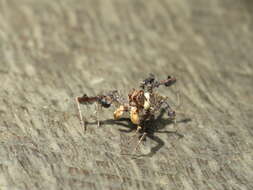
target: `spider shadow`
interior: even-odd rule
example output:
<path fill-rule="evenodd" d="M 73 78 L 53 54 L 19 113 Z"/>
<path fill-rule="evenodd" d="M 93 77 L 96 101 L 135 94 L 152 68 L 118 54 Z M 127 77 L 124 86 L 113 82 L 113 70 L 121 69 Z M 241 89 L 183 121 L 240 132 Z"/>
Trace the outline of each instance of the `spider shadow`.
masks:
<path fill-rule="evenodd" d="M 157 144 L 156 146 L 152 147 L 149 153 L 140 155 L 135 155 L 136 159 L 138 157 L 151 157 L 163 147 L 165 143 L 162 139 L 155 135 L 157 133 L 164 133 L 170 135 L 176 135 L 179 139 L 184 137 L 184 135 L 180 134 L 177 130 L 173 131 L 162 130 L 166 127 L 166 126 L 174 123 L 175 122 L 170 119 L 166 118 L 163 118 L 164 114 L 166 113 L 166 109 L 162 109 L 157 117 L 154 119 L 143 122 L 142 126 L 145 126 L 145 130 L 141 130 L 140 133 L 147 132 L 147 137 L 156 142 Z M 125 133 L 129 133 L 135 131 L 136 131 L 136 125 L 133 124 L 129 118 L 121 118 L 117 120 L 111 119 L 107 119 L 99 122 L 103 125 L 115 125 L 123 127 L 127 129 L 120 129 L 118 130 Z M 177 123 L 187 123 L 191 121 L 191 119 L 190 118 L 186 118 L 181 120 L 177 121 Z M 89 122 L 86 124 L 91 124 L 95 126 L 96 122 Z M 123 155 L 127 155 L 129 154 L 125 154 Z M 146 140 L 145 138 L 144 141 Z"/>
<path fill-rule="evenodd" d="M 147 137 L 156 142 L 157 144 L 156 146 L 152 147 L 149 153 L 147 154 L 138 155 L 134 155 L 135 158 L 142 157 L 151 157 L 155 154 L 163 147 L 165 143 L 162 139 L 155 135 L 157 133 L 164 133 L 168 135 L 169 136 L 175 136 L 179 138 L 177 139 L 180 139 L 184 137 L 184 135 L 178 132 L 177 129 L 178 126 L 176 126 L 176 130 L 165 130 L 163 129 L 169 125 L 174 124 L 174 121 L 168 118 L 165 118 L 163 117 L 166 112 L 166 110 L 162 109 L 160 113 L 157 117 L 156 119 L 144 122 L 144 124 L 146 127 Z M 177 121 L 177 125 L 179 123 L 187 123 L 191 121 L 191 119 L 190 118 L 187 118 Z"/>

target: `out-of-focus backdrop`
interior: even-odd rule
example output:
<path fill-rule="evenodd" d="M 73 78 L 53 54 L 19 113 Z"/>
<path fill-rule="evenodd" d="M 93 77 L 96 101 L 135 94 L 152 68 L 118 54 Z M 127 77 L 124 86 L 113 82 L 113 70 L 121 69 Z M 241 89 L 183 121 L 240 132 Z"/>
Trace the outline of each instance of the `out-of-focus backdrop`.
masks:
<path fill-rule="evenodd" d="M 253 189 L 253 74 L 253 4 L 251 0 L 214 0 L 210 1 L 196 0 L 137 0 L 59 0 L 55 1 L 49 0 L 38 1 L 34 0 L 0 0 L 0 79 L 1 83 L 0 100 L 0 189 L 82 189 L 97 190 L 101 189 L 116 190 L 136 189 L 145 190 L 191 189 L 220 190 L 248 190 Z M 160 118 L 152 124 L 159 129 L 138 148 L 135 159 L 127 154 L 132 151 L 135 143 L 127 143 L 133 134 L 132 125 L 126 120 L 114 122 L 112 118 L 113 109 L 104 110 L 100 115 L 102 126 L 98 128 L 92 116 L 95 110 L 93 106 L 88 107 L 82 106 L 83 113 L 88 120 L 87 131 L 84 131 L 79 122 L 74 98 L 85 93 L 93 95 L 118 88 L 125 95 L 133 88 L 138 87 L 140 81 L 150 73 L 154 73 L 160 80 L 171 74 L 178 78 L 177 86 L 169 89 L 161 88 L 160 93 L 170 97 L 169 101 L 174 108 L 177 104 L 176 91 L 180 92 L 182 105 L 178 110 L 178 123 L 176 127 L 167 120 L 165 116 Z M 183 137 L 171 131 L 177 130 Z"/>

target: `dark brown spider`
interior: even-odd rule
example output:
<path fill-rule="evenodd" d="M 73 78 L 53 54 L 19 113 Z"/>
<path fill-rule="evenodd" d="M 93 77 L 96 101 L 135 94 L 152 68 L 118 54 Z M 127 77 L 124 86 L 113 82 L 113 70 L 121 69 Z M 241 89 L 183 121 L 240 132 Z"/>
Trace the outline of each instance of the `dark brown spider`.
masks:
<path fill-rule="evenodd" d="M 96 105 L 105 108 L 109 108 L 112 104 L 118 108 L 114 111 L 113 115 L 115 120 L 119 119 L 123 114 L 125 112 L 129 112 L 130 118 L 133 124 L 138 125 L 135 133 L 136 135 L 140 130 L 144 131 L 142 135 L 139 140 L 139 141 L 134 150 L 135 151 L 143 139 L 146 137 L 147 133 L 143 125 L 144 121 L 150 120 L 150 119 L 154 118 L 156 113 L 159 112 L 162 107 L 167 111 L 168 117 L 176 123 L 176 112 L 172 109 L 167 101 L 169 97 L 162 96 L 155 92 L 155 89 L 161 86 L 169 87 L 177 82 L 175 77 L 168 76 L 167 79 L 160 81 L 155 80 L 154 74 L 150 74 L 150 76 L 141 82 L 139 89 L 133 89 L 128 95 L 128 101 L 124 100 L 119 94 L 117 90 L 111 91 L 105 94 L 96 96 L 88 96 L 85 94 L 81 97 L 76 97 L 76 102 L 78 107 L 80 120 L 82 126 L 84 126 L 84 122 L 81 113 L 80 104 L 91 104 L 96 103 Z M 98 127 L 100 124 L 97 117 Z M 85 129 L 86 131 L 86 124 Z"/>

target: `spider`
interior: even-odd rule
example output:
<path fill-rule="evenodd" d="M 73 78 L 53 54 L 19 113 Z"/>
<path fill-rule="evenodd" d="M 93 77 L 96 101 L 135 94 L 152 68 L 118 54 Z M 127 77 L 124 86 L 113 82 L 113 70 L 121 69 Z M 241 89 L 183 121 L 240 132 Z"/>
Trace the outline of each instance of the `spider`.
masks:
<path fill-rule="evenodd" d="M 85 126 L 86 131 L 86 126 L 82 117 L 81 109 L 80 108 L 80 104 L 84 104 L 86 105 L 95 103 L 97 108 L 99 107 L 108 108 L 113 105 L 117 108 L 113 114 L 115 120 L 120 119 L 124 112 L 129 112 L 130 121 L 137 126 L 134 137 L 139 131 L 144 131 L 140 137 L 138 142 L 134 150 L 134 153 L 137 148 L 147 134 L 146 127 L 142 124 L 148 120 L 154 119 L 156 113 L 160 111 L 162 108 L 166 110 L 168 117 L 176 123 L 176 113 L 171 107 L 168 102 L 168 97 L 163 96 L 158 94 L 155 89 L 161 86 L 169 87 L 176 83 L 176 78 L 168 75 L 167 79 L 159 81 L 155 79 L 154 75 L 150 73 L 149 77 L 144 80 L 140 83 L 139 89 L 132 89 L 128 95 L 128 101 L 122 98 L 117 90 L 110 91 L 102 95 L 93 96 L 89 96 L 86 94 L 80 97 L 75 98 L 77 105 L 79 113 L 80 122 L 82 126 Z M 97 115 L 97 121 L 98 127 L 100 124 Z"/>

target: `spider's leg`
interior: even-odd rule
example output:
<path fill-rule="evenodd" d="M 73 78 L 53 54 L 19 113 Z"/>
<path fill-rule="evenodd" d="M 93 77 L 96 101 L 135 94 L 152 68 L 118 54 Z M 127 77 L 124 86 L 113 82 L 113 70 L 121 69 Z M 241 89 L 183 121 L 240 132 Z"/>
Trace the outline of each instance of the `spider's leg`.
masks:
<path fill-rule="evenodd" d="M 141 126 L 137 126 L 137 128 L 134 134 L 130 139 L 128 143 L 129 144 L 134 140 L 137 134 L 142 128 Z"/>
<path fill-rule="evenodd" d="M 176 115 L 176 111 L 172 109 L 168 102 L 166 101 L 163 103 L 167 106 L 164 108 L 166 110 L 168 115 L 169 119 L 173 121 L 175 129 L 177 124 Z"/>
<path fill-rule="evenodd" d="M 76 97 L 75 99 L 77 106 L 79 114 L 79 116 L 81 127 L 84 127 L 85 132 L 86 130 L 86 124 L 83 119 L 81 110 L 80 105 L 79 98 L 81 97 Z"/>
<path fill-rule="evenodd" d="M 138 142 L 138 143 L 134 149 L 132 153 L 133 154 L 134 154 L 142 141 L 146 136 L 147 134 L 147 132 L 144 132 L 139 141 Z"/>
<path fill-rule="evenodd" d="M 179 89 L 178 88 L 177 84 L 175 84 L 175 91 L 177 99 L 176 111 L 177 109 L 178 111 L 181 107 L 183 103 L 181 96 L 181 93 Z"/>
<path fill-rule="evenodd" d="M 84 104 L 86 105 L 91 104 L 95 102 L 98 102 L 96 101 L 100 98 L 99 96 L 95 96 L 91 97 L 87 96 L 87 94 L 84 94 L 84 95 L 80 97 L 76 97 L 75 99 L 77 106 L 79 114 L 80 124 L 81 122 L 81 127 L 84 127 L 85 132 L 86 130 L 86 123 L 83 118 L 81 110 L 80 104 Z"/>
<path fill-rule="evenodd" d="M 102 107 L 101 104 L 100 104 L 97 102 L 96 101 L 95 107 L 95 111 L 97 124 L 98 128 L 100 125 L 99 112 L 100 111 Z"/>

